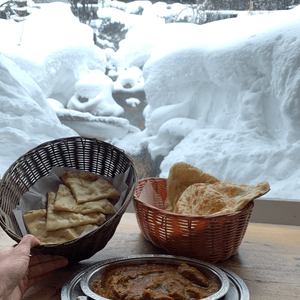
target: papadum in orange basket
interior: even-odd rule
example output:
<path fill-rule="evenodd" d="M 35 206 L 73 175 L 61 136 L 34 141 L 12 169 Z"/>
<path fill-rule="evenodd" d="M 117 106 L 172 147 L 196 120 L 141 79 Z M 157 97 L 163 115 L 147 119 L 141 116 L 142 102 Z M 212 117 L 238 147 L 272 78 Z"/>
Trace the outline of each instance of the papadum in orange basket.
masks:
<path fill-rule="evenodd" d="M 167 178 L 144 178 L 139 181 L 133 199 L 133 203 L 139 227 L 144 237 L 156 246 L 165 250 L 170 254 L 195 258 L 206 261 L 211 262 L 223 261 L 236 254 L 244 236 L 250 219 L 254 204 L 254 201 L 250 201 L 245 208 L 240 211 L 224 215 L 212 216 L 203 216 L 181 215 L 169 212 L 164 210 L 164 204 L 167 194 Z"/>

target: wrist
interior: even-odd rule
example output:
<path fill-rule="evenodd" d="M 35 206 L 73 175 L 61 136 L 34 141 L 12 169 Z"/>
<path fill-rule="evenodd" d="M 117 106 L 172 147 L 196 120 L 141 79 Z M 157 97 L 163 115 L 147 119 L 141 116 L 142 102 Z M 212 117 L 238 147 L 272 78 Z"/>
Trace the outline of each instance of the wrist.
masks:
<path fill-rule="evenodd" d="M 4 281 L 0 279 L 0 300 L 6 300 L 8 295 L 7 294 L 7 289 L 4 282 L 2 282 Z"/>
<path fill-rule="evenodd" d="M 4 295 L 5 297 L 4 292 L 4 288 L 2 286 L 0 281 L 0 300 L 4 300 Z"/>

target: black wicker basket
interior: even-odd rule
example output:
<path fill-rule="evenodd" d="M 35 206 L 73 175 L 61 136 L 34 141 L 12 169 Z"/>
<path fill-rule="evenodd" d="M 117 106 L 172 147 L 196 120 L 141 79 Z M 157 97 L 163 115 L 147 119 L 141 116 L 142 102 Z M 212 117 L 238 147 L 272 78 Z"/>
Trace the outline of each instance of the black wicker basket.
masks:
<path fill-rule="evenodd" d="M 125 211 L 133 197 L 134 192 L 138 182 L 138 176 L 132 159 L 120 149 L 110 144 L 97 139 L 82 137 L 72 137 L 54 140 L 44 143 L 27 152 L 11 165 L 2 178 L 0 186 L 0 224 L 4 231 L 13 239 L 17 242 L 21 241 L 22 236 L 15 217 L 13 211 L 19 203 L 20 197 L 32 187 L 36 181 L 42 177 L 47 176 L 53 167 L 68 167 L 85 171 L 89 171 L 101 175 L 113 178 L 117 175 L 129 170 L 128 176 L 126 180 L 128 187 L 127 191 L 120 209 L 99 228 L 80 238 L 64 243 L 60 244 L 38 245 L 35 249 L 44 254 L 60 255 L 66 257 L 69 261 L 74 263 L 89 258 L 99 251 L 104 248 L 113 235 Z"/>

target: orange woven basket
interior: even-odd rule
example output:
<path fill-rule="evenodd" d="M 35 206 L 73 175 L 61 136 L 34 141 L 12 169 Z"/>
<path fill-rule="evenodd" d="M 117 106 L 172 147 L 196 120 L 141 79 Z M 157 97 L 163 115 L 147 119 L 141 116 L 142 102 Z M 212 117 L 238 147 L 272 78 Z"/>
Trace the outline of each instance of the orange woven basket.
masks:
<path fill-rule="evenodd" d="M 146 178 L 139 180 L 138 185 L 133 198 L 133 203 L 139 227 L 144 237 L 158 247 L 166 250 L 169 254 L 196 258 L 210 262 L 224 261 L 236 253 L 241 243 L 247 228 L 254 204 L 252 200 L 243 210 L 229 214 L 216 216 L 203 216 L 181 215 L 169 212 L 163 210 L 167 194 L 167 178 Z M 152 188 L 149 189 L 149 184 L 145 186 L 150 181 Z M 148 196 L 143 198 L 144 191 Z"/>

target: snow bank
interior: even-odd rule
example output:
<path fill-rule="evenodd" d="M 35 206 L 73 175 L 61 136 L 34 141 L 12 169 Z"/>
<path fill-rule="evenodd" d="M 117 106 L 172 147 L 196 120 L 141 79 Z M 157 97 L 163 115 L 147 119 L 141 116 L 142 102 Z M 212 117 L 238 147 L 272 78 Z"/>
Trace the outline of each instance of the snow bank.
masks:
<path fill-rule="evenodd" d="M 11 61 L 0 54 L 0 105 L 1 109 L 0 114 L 0 135 L 1 139 L 0 148 L 0 176 L 2 177 L 5 172 L 11 164 L 23 154 L 29 150 L 42 143 L 51 140 L 68 136 L 77 136 L 76 132 L 60 123 L 54 111 L 48 103 L 40 88 L 36 84 L 29 76 Z"/>
<path fill-rule="evenodd" d="M 145 90 L 148 103 L 145 113 L 147 133 L 152 136 L 145 140 L 153 158 L 159 155 L 166 156 L 162 163 L 160 176 L 166 177 L 172 164 L 177 161 L 183 161 L 192 164 L 222 180 L 226 179 L 241 183 L 256 184 L 263 179 L 269 181 L 272 189 L 267 197 L 296 197 L 295 191 L 300 189 L 300 143 L 300 35 L 300 6 L 293 10 L 249 17 L 225 20 L 193 28 L 193 34 L 184 36 L 184 43 L 170 44 L 168 49 L 157 48 L 144 67 Z M 166 134 L 172 142 L 166 145 L 165 139 Z"/>
<path fill-rule="evenodd" d="M 68 4 L 59 2 L 45 4 L 40 4 L 41 9 L 35 9 L 29 17 L 23 22 L 15 22 L 13 19 L 7 20 L 0 19 L 0 28 L 5 28 L 9 30 L 0 30 L 0 40 L 5 41 L 1 46 L 1 53 L 14 62 L 23 70 L 32 77 L 42 90 L 45 96 L 50 98 L 54 98 L 66 105 L 75 92 L 74 86 L 81 77 L 90 70 L 98 70 L 105 71 L 106 61 L 106 57 L 105 52 L 94 45 L 93 38 L 93 30 L 90 26 L 80 23 L 78 19 L 73 15 Z"/>

